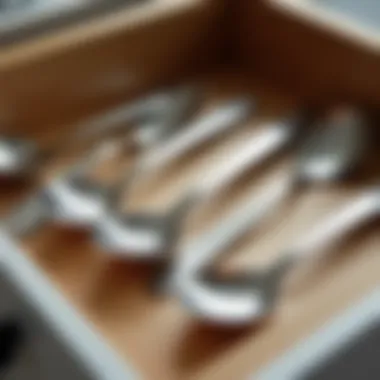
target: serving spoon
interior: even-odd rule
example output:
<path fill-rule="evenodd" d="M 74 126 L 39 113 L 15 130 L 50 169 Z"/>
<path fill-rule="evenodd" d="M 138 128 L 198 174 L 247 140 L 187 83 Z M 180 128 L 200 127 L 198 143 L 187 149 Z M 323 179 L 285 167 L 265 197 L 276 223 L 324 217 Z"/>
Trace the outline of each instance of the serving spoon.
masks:
<path fill-rule="evenodd" d="M 293 266 L 315 248 L 322 248 L 353 229 L 358 224 L 379 212 L 380 194 L 377 189 L 361 197 L 333 216 L 331 220 L 322 223 L 320 228 L 309 237 L 288 251 L 264 271 L 257 271 L 227 279 L 222 279 L 209 270 L 212 263 L 224 252 L 221 246 L 213 247 L 212 243 L 208 243 L 212 248 L 199 253 L 185 249 L 185 254 L 179 255 L 179 260 L 174 270 L 175 285 L 171 287 L 189 310 L 202 319 L 218 324 L 235 325 L 243 325 L 258 319 L 271 310 L 280 286 L 281 280 Z M 276 194 L 287 196 L 298 183 L 332 180 L 340 178 L 359 163 L 362 140 L 353 137 L 359 137 L 357 129 L 362 124 L 354 122 L 344 133 L 354 134 L 349 138 L 343 135 L 341 140 L 337 138 L 343 125 L 335 124 L 313 136 L 300 151 L 295 167 L 297 172 L 291 181 L 269 190 L 269 200 L 261 203 L 276 206 L 279 199 Z M 238 237 L 252 225 L 252 217 L 257 225 L 261 219 L 256 217 L 260 204 L 254 202 L 241 210 L 231 223 L 222 227 L 222 233 Z M 343 148 L 340 141 L 352 142 Z M 328 165 L 320 165 L 326 161 Z M 210 237 L 215 240 L 215 235 Z"/>
<path fill-rule="evenodd" d="M 180 271 L 174 286 L 171 287 L 183 305 L 196 317 L 209 323 L 226 326 L 244 326 L 261 320 L 275 310 L 284 279 L 297 265 L 306 260 L 316 259 L 320 256 L 326 254 L 327 250 L 349 233 L 371 219 L 378 216 L 380 212 L 380 189 L 376 187 L 365 192 L 345 205 L 341 210 L 336 210 L 332 215 L 312 229 L 310 233 L 288 249 L 266 268 L 261 270 L 252 270 L 225 279 L 210 272 L 194 271 L 194 267 L 189 271 Z"/>
<path fill-rule="evenodd" d="M 114 191 L 114 187 L 118 188 L 120 185 L 118 180 L 115 186 L 106 187 L 89 178 L 89 173 L 100 163 L 131 145 L 128 138 L 122 136 L 117 143 L 107 141 L 84 155 L 80 162 L 71 167 L 64 173 L 57 176 L 49 182 L 47 186 L 31 197 L 7 217 L 5 221 L 8 230 L 19 236 L 29 234 L 49 220 L 57 222 L 62 225 L 77 227 L 85 227 L 102 214 L 106 200 Z M 133 142 L 142 148 L 146 149 L 154 143 L 154 139 L 158 142 L 165 136 L 182 122 L 188 119 L 197 102 L 194 90 L 187 88 L 177 92 L 177 98 L 171 101 L 172 109 L 167 106 L 168 96 L 164 100 L 165 109 L 160 118 L 155 119 L 157 124 L 155 133 L 143 138 L 137 133 L 138 138 Z M 133 111 L 120 109 L 119 112 L 106 115 L 100 119 L 95 119 L 80 130 L 79 137 L 87 137 L 101 134 L 108 130 L 110 125 L 114 127 L 127 117 L 136 116 L 137 112 L 142 112 L 144 107 L 137 106 Z M 144 129 L 146 127 L 153 131 L 153 120 L 150 116 L 140 128 Z M 158 109 L 161 97 L 157 96 L 151 98 L 148 103 L 154 103 L 154 107 Z"/>
<path fill-rule="evenodd" d="M 302 184 L 307 184 L 311 185 L 317 181 L 322 182 L 329 182 L 340 179 L 349 175 L 356 169 L 362 158 L 368 145 L 368 121 L 366 117 L 360 110 L 353 107 L 345 106 L 338 106 L 328 110 L 325 116 L 321 118 L 313 127 L 314 131 L 301 147 L 298 153 L 298 157 L 294 164 L 294 175 L 291 179 L 290 190 L 295 191 L 297 187 L 302 189 Z"/>
<path fill-rule="evenodd" d="M 4 135 L 0 139 L 0 175 L 5 178 L 17 179 L 31 177 L 42 164 L 63 151 L 81 142 L 105 136 L 105 134 L 125 132 L 126 128 L 133 122 L 136 126 L 132 131 L 131 146 L 144 147 L 150 146 L 158 140 L 165 138 L 191 114 L 199 103 L 199 93 L 195 86 L 180 86 L 169 91 L 155 93 L 132 103 L 127 103 L 73 125 L 74 132 L 55 142 L 46 150 L 41 150 L 35 142 L 27 139 Z"/>
<path fill-rule="evenodd" d="M 235 126 L 247 116 L 252 104 L 245 99 L 239 100 L 235 99 L 217 108 L 208 114 L 190 123 L 180 131 L 149 153 L 130 170 L 123 174 L 109 187 L 103 187 L 89 180 L 85 174 L 99 162 L 103 160 L 103 154 L 108 152 L 117 150 L 116 145 L 108 144 L 108 147 L 103 144 L 81 162 L 73 168 L 69 169 L 65 175 L 58 176 L 45 188 L 29 199 L 5 220 L 5 226 L 9 231 L 18 236 L 24 236 L 33 232 L 46 222 L 50 220 L 65 225 L 88 228 L 100 220 L 104 220 L 109 210 L 113 210 L 120 195 L 129 184 L 134 182 L 135 177 L 147 172 L 151 173 L 182 155 L 226 132 Z M 120 139 L 118 146 L 124 142 Z"/>
<path fill-rule="evenodd" d="M 53 220 L 62 224 L 78 227 L 84 227 L 91 226 L 99 220 L 103 220 L 104 215 L 109 208 L 118 196 L 133 179 L 137 171 L 143 172 L 149 168 L 144 168 L 138 163 L 132 170 L 128 170 L 110 186 L 105 187 L 91 181 L 84 174 L 89 172 L 89 168 L 93 168 L 99 161 L 101 162 L 116 150 L 121 150 L 124 146 L 124 140 L 119 140 L 118 144 L 101 144 L 100 148 L 82 164 L 76 167 L 75 170 L 70 170 L 68 175 L 59 177 L 48 186 L 42 194 L 43 202 L 50 208 L 50 216 Z M 180 121 L 178 110 L 175 110 L 175 115 L 170 117 L 165 117 L 165 122 L 172 123 L 173 120 Z M 174 142 L 181 138 L 183 135 L 187 136 L 187 129 L 182 133 L 178 132 L 174 137 Z M 161 135 L 156 133 L 155 137 L 158 144 L 161 139 Z M 147 139 L 142 139 L 138 140 L 146 143 Z M 162 145 L 166 148 L 166 143 Z"/>
<path fill-rule="evenodd" d="M 186 219 L 195 208 L 204 205 L 237 180 L 241 176 L 260 164 L 284 147 L 295 137 L 299 129 L 298 120 L 293 117 L 270 124 L 259 135 L 245 141 L 244 146 L 224 163 L 212 169 L 212 173 L 205 179 L 200 179 L 173 207 L 163 214 L 145 212 L 137 213 L 124 213 L 112 211 L 104 215 L 94 227 L 94 239 L 107 253 L 125 258 L 142 259 L 166 259 L 170 257 Z M 170 155 L 170 149 L 163 152 Z M 150 163 L 155 161 L 148 157 Z"/>
<path fill-rule="evenodd" d="M 72 137 L 76 139 L 87 140 L 93 138 L 99 138 L 112 133 L 117 135 L 119 133 L 125 134 L 125 126 L 133 122 L 135 127 L 131 129 L 132 134 L 131 139 L 131 143 L 139 148 L 146 148 L 151 146 L 173 134 L 175 130 L 180 130 L 195 113 L 202 101 L 202 92 L 200 87 L 195 85 L 183 85 L 155 93 L 154 93 L 131 104 L 124 104 L 96 117 L 78 124 L 75 129 L 78 131 Z"/>

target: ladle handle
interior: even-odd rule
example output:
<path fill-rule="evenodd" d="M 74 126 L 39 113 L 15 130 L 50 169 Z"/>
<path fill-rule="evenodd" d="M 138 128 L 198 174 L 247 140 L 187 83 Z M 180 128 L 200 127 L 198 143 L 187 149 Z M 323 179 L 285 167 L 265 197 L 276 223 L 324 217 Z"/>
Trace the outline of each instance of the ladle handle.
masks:
<path fill-rule="evenodd" d="M 156 170 L 166 166 L 180 156 L 186 154 L 196 147 L 208 142 L 244 121 L 248 116 L 252 109 L 252 105 L 249 99 L 239 99 L 229 102 L 188 125 L 183 130 L 151 152 L 146 155 L 141 161 L 140 166 L 142 171 L 151 170 Z"/>
<path fill-rule="evenodd" d="M 6 232 L 15 237 L 22 237 L 28 235 L 42 226 L 46 220 L 47 209 L 48 205 L 44 201 L 38 194 L 33 195 L 20 205 L 15 208 L 11 213 L 2 220 L 2 227 Z"/>
<path fill-rule="evenodd" d="M 72 176 L 82 176 L 87 174 L 103 162 L 105 162 L 115 156 L 121 150 L 123 146 L 122 141 L 105 141 L 98 146 L 88 152 L 86 152 L 80 160 L 74 165 L 68 168 L 66 172 L 67 173 Z"/>
<path fill-rule="evenodd" d="M 268 125 L 264 131 L 245 142 L 239 149 L 232 154 L 228 155 L 216 168 L 212 167 L 210 173 L 207 174 L 205 180 L 201 180 L 197 186 L 197 191 L 203 200 L 205 201 L 216 196 L 235 182 L 249 170 L 261 164 L 267 159 L 281 149 L 290 140 L 290 131 L 280 123 L 276 123 Z"/>
<path fill-rule="evenodd" d="M 271 214 L 286 196 L 288 189 L 287 183 L 279 182 L 276 185 L 264 190 L 262 194 L 254 194 L 248 201 L 244 201 L 239 207 L 231 212 L 219 223 L 214 227 L 204 233 L 198 238 L 185 246 L 178 256 L 178 261 L 177 272 L 181 274 L 190 274 L 198 271 L 203 270 L 211 265 L 229 248 L 248 232 L 258 226 L 265 218 Z"/>
<path fill-rule="evenodd" d="M 75 126 L 76 131 L 75 136 L 77 138 L 87 138 L 99 135 L 108 132 L 117 127 L 123 124 L 130 122 L 141 112 L 142 104 L 124 104 L 106 112 L 91 118 L 78 123 Z"/>
<path fill-rule="evenodd" d="M 159 120 L 156 118 L 149 122 L 156 123 L 164 123 L 170 127 L 176 123 L 181 122 L 181 116 L 186 117 L 186 107 L 190 108 L 194 95 L 194 89 L 189 87 L 180 87 L 174 91 L 160 92 L 144 97 L 136 101 L 124 103 L 108 110 L 74 124 L 71 129 L 75 132 L 69 134 L 67 138 L 63 141 L 59 141 L 57 148 L 59 150 L 67 147 L 69 144 L 100 137 L 112 133 L 117 133 L 124 132 L 131 122 L 144 122 L 146 118 L 151 118 L 155 113 L 159 112 L 161 116 L 166 114 L 165 118 Z M 145 146 L 145 141 L 137 139 L 136 141 L 130 143 Z"/>
<path fill-rule="evenodd" d="M 138 120 L 149 114 L 152 109 L 156 109 L 160 104 L 162 108 L 171 94 L 164 92 L 160 92 L 145 97 L 136 101 L 124 103 L 107 111 L 75 124 L 73 138 L 85 139 L 97 136 L 99 136 L 112 131 L 117 132 L 119 127 L 125 128 L 125 124 L 127 124 Z M 173 99 L 173 108 L 175 104 L 175 99 Z"/>
<path fill-rule="evenodd" d="M 72 144 L 77 144 L 79 140 L 81 142 L 87 140 L 97 138 L 109 133 L 118 131 L 118 128 L 125 125 L 134 120 L 139 116 L 148 105 L 145 101 L 139 101 L 134 103 L 126 103 L 97 115 L 78 122 L 71 126 L 70 128 L 73 132 L 68 134 L 68 136 L 62 140 L 57 141 L 52 150 L 54 153 L 62 151 Z"/>
<path fill-rule="evenodd" d="M 372 218 L 379 214 L 380 200 L 380 196 L 379 189 L 375 189 L 359 196 L 355 199 L 344 206 L 339 211 L 334 211 L 332 215 L 320 223 L 304 238 L 294 245 L 289 251 L 291 258 L 296 261 L 307 258 L 316 258 L 317 256 L 325 254 L 327 250 L 351 232 Z"/>

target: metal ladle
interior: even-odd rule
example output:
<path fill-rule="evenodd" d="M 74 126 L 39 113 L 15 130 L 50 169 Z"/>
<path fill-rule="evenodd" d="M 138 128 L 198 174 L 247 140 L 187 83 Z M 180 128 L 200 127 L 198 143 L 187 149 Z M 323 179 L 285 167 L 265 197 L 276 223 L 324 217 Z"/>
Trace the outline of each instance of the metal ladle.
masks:
<path fill-rule="evenodd" d="M 85 140 L 102 137 L 111 133 L 117 134 L 118 132 L 125 133 L 125 126 L 129 123 L 134 123 L 136 127 L 131 130 L 132 134 L 131 143 L 138 147 L 147 148 L 166 138 L 174 133 L 174 130 L 179 130 L 185 125 L 186 121 L 192 117 L 202 101 L 201 90 L 198 86 L 192 85 L 183 85 L 178 87 L 155 93 L 147 97 L 128 105 L 122 105 L 108 112 L 90 120 L 78 124 L 75 129 L 77 131 L 70 140 L 76 139 Z"/>
<path fill-rule="evenodd" d="M 130 183 L 136 172 L 136 167 L 131 173 L 128 169 L 126 174 L 120 176 L 111 186 L 107 187 L 102 186 L 89 180 L 84 173 L 88 172 L 90 168 L 95 166 L 98 162 L 103 160 L 102 155 L 106 156 L 111 152 L 118 148 L 112 144 L 109 146 L 101 146 L 98 153 L 97 151 L 74 170 L 71 170 L 68 175 L 58 178 L 49 185 L 42 194 L 42 203 L 49 208 L 49 217 L 61 224 L 79 227 L 90 227 L 95 223 L 105 218 L 105 215 L 118 197 L 119 193 L 123 192 L 126 183 Z M 174 120 L 179 121 L 179 114 L 177 108 L 175 111 L 175 117 L 166 117 L 165 121 L 170 123 Z M 187 129 L 182 133 L 178 132 L 173 138 L 175 142 L 181 139 L 183 135 L 187 136 Z M 123 147 L 123 140 L 119 141 L 119 147 Z M 140 139 L 139 142 L 147 142 L 147 139 Z M 161 139 L 160 135 L 156 133 L 156 139 Z M 143 170 L 140 165 L 136 165 L 139 169 Z M 152 143 L 152 137 L 148 140 Z M 166 148 L 166 143 L 162 145 Z"/>
<path fill-rule="evenodd" d="M 146 213 L 132 213 L 122 214 L 117 212 L 107 213 L 95 226 L 94 240 L 103 247 L 105 251 L 113 255 L 129 258 L 140 259 L 161 259 L 170 257 L 186 218 L 195 206 L 199 207 L 218 195 L 222 191 L 250 169 L 257 166 L 289 143 L 296 134 L 298 128 L 294 119 L 290 118 L 270 125 L 260 134 L 245 142 L 244 146 L 225 163 L 218 168 L 213 168 L 213 172 L 205 179 L 201 180 L 176 203 L 174 207 L 164 214 Z M 171 155 L 168 149 L 163 153 Z"/>
<path fill-rule="evenodd" d="M 302 149 L 296 164 L 297 172 L 290 184 L 270 190 L 267 201 L 247 205 L 225 226 L 217 233 L 226 234 L 227 240 L 222 236 L 219 240 L 212 234 L 210 243 L 202 243 L 207 247 L 198 253 L 187 250 L 180 257 L 173 276 L 175 280 L 171 287 L 192 313 L 202 319 L 216 324 L 233 325 L 244 325 L 264 317 L 273 308 L 282 280 L 291 268 L 310 253 L 323 248 L 354 228 L 360 223 L 379 212 L 380 198 L 378 189 L 367 193 L 344 208 L 341 212 L 335 213 L 331 219 L 321 224 L 319 228 L 299 244 L 287 251 L 267 269 L 236 276 L 227 280 L 220 278 L 208 270 L 211 264 L 223 251 L 223 246 L 242 234 L 250 227 L 259 223 L 261 218 L 256 215 L 264 215 L 271 210 L 265 210 L 266 205 L 276 206 L 279 194 L 286 195 L 300 183 L 340 178 L 349 169 L 353 169 L 353 165 L 358 163 L 362 149 L 362 137 L 357 128 L 363 128 L 356 119 L 344 132 L 351 136 L 341 136 L 342 124 L 335 124 L 313 136 Z M 342 141 L 351 143 L 341 147 Z M 212 243 L 216 239 L 217 247 Z M 329 162 L 333 159 L 338 162 Z"/>
<path fill-rule="evenodd" d="M 380 188 L 371 189 L 350 202 L 341 209 L 337 211 L 328 219 L 323 221 L 304 238 L 284 252 L 279 258 L 266 268 L 261 270 L 252 270 L 227 279 L 218 277 L 214 274 L 199 272 L 180 271 L 174 287 L 176 294 L 186 308 L 195 316 L 204 321 L 218 325 L 231 326 L 244 326 L 259 321 L 272 312 L 278 299 L 283 281 L 293 268 L 305 260 L 315 259 L 320 255 L 325 254 L 328 248 L 368 220 L 379 215 L 380 211 Z"/>
<path fill-rule="evenodd" d="M 155 257 L 162 248 L 162 241 L 171 241 L 174 236 L 174 229 L 192 203 L 191 199 L 185 197 L 165 215 L 159 215 L 147 213 L 123 213 L 117 209 L 115 196 L 107 212 L 94 227 L 94 238 L 106 251 L 116 255 L 133 255 L 143 257 Z M 238 98 L 220 105 L 190 125 L 182 132 L 143 158 L 135 171 L 136 177 L 156 174 L 162 169 L 174 162 L 180 157 L 222 135 L 232 129 L 242 124 L 254 108 L 253 102 L 248 98 Z"/>
<path fill-rule="evenodd" d="M 137 127 L 132 130 L 134 134 L 131 141 L 136 146 L 149 146 L 158 140 L 165 138 L 191 114 L 199 103 L 199 92 L 194 86 L 182 86 L 169 91 L 156 93 L 132 103 L 124 104 L 86 120 L 80 122 L 73 126 L 74 132 L 56 142 L 47 151 L 41 151 L 34 142 L 26 139 L 9 136 L 3 136 L 0 140 L 0 175 L 7 178 L 24 178 L 33 175 L 38 168 L 52 157 L 72 146 L 84 141 L 104 136 L 105 134 L 125 132 L 127 126 L 131 123 L 136 123 Z"/>
<path fill-rule="evenodd" d="M 111 194 L 113 189 L 107 188 L 89 178 L 88 173 L 101 162 L 108 158 L 111 153 L 121 149 L 131 142 L 123 136 L 116 144 L 104 143 L 87 155 L 77 164 L 51 181 L 46 188 L 34 195 L 7 218 L 5 222 L 8 229 L 17 235 L 29 234 L 48 220 L 52 220 L 64 225 L 80 227 L 86 227 L 102 214 L 105 206 L 107 197 Z M 150 146 L 154 142 L 154 138 L 158 141 L 166 135 L 189 117 L 191 109 L 195 108 L 196 99 L 194 90 L 182 89 L 171 102 L 172 109 L 165 107 L 161 117 L 156 120 L 156 128 L 160 133 L 151 134 L 144 138 L 139 137 L 133 142 L 139 144 L 141 148 Z M 114 127 L 120 122 L 143 110 L 142 106 L 137 106 L 132 113 L 131 109 L 125 110 L 120 109 L 118 113 L 109 114 L 91 123 L 87 123 L 78 135 L 82 138 L 101 134 L 109 130 L 110 124 Z M 153 104 L 158 109 L 162 99 L 157 96 L 150 98 L 148 103 Z M 147 125 L 151 132 L 153 128 L 153 120 L 147 119 Z M 164 106 L 169 100 L 167 94 Z"/>
<path fill-rule="evenodd" d="M 61 224 L 87 228 L 96 222 L 105 219 L 108 211 L 113 208 L 123 190 L 134 178 L 136 173 L 151 172 L 163 165 L 174 160 L 180 155 L 186 154 L 192 149 L 208 142 L 212 139 L 228 131 L 247 115 L 249 103 L 245 100 L 229 102 L 202 118 L 191 123 L 173 137 L 156 149 L 143 160 L 143 165 L 137 164 L 135 170 L 129 171 L 107 189 L 91 182 L 85 174 L 101 160 L 103 152 L 116 149 L 110 146 L 104 150 L 100 147 L 64 175 L 59 176 L 40 192 L 29 199 L 5 220 L 5 227 L 9 232 L 19 236 L 29 235 L 47 221 L 52 220 Z M 104 127 L 100 124 L 96 124 L 100 129 Z M 93 124 L 89 130 L 93 134 Z M 172 116 L 169 121 L 176 120 Z M 157 161 L 157 157 L 162 159 Z"/>

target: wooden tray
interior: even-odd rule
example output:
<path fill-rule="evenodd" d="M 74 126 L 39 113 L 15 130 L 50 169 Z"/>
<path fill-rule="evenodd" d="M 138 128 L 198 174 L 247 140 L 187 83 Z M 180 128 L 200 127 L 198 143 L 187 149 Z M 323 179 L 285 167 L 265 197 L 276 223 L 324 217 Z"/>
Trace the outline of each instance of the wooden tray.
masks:
<path fill-rule="evenodd" d="M 197 175 L 215 160 L 237 149 L 242 138 L 258 131 L 263 120 L 276 119 L 301 103 L 306 92 L 312 99 L 322 99 L 317 87 L 308 88 L 313 69 L 305 64 L 298 86 L 283 80 L 276 84 L 277 76 L 271 77 L 273 61 L 289 63 L 285 48 L 268 44 L 282 28 L 283 17 L 268 7 L 267 1 L 256 5 L 258 13 L 240 13 L 243 9 L 252 11 L 256 6 L 242 1 L 223 19 L 223 8 L 215 2 L 182 0 L 171 2 L 160 0 L 149 8 L 136 9 L 133 22 L 131 14 L 120 14 L 94 24 L 81 26 L 23 47 L 15 47 L 0 55 L 0 80 L 10 92 L 5 100 L 21 111 L 11 119 L 20 130 L 45 131 L 47 123 L 70 120 L 154 85 L 187 78 L 186 73 L 205 85 L 208 102 L 214 103 L 219 98 L 241 93 L 251 94 L 259 101 L 260 111 L 238 132 L 222 140 L 183 163 L 180 182 L 178 171 L 170 172 L 163 182 L 155 183 L 155 189 L 160 189 L 159 197 L 153 198 L 149 188 L 136 198 L 136 204 L 146 207 L 172 201 L 193 175 Z M 325 264 L 297 273 L 287 286 L 275 315 L 263 324 L 241 331 L 226 331 L 208 328 L 193 319 L 175 300 L 154 295 L 150 286 L 156 268 L 150 265 L 120 262 L 107 256 L 89 242 L 88 236 L 47 229 L 22 243 L 23 251 L 99 335 L 125 363 L 132 366 L 141 378 L 162 380 L 195 379 L 199 380 L 245 378 L 255 373 L 334 316 L 375 288 L 378 283 L 380 241 L 375 224 L 353 236 L 339 248 Z M 368 156 L 359 178 L 327 187 L 316 187 L 305 192 L 294 204 L 285 204 L 268 225 L 248 238 L 221 266 L 226 270 L 235 270 L 247 265 L 260 265 L 271 258 L 296 237 L 337 207 L 357 194 L 376 177 L 377 158 Z M 225 197 L 214 204 L 202 221 L 206 222 L 215 218 L 244 196 L 251 193 L 271 180 L 287 177 L 291 160 L 289 152 L 240 183 Z M 139 69 L 147 73 L 134 91 L 131 87 L 106 94 L 103 89 L 94 100 L 83 95 L 81 104 L 73 105 L 71 83 L 91 83 L 117 68 Z M 228 24 L 232 29 L 229 38 L 243 36 L 251 17 L 255 19 L 255 30 L 244 40 L 238 38 L 235 45 L 215 39 Z M 29 106 L 30 90 L 21 84 L 25 83 L 43 84 L 44 93 L 35 98 L 36 110 Z M 236 62 L 228 68 L 218 59 L 221 47 L 234 50 Z M 275 23 L 270 25 L 274 31 L 271 38 L 265 23 L 270 14 Z M 351 87 L 353 97 L 364 100 L 359 87 Z M 62 80 L 69 67 L 72 81 Z M 242 20 L 239 25 L 231 23 L 239 14 Z M 157 43 L 158 35 L 164 36 L 165 44 Z M 255 54 L 257 58 L 254 65 L 246 68 Z M 60 96 L 52 91 L 61 87 Z"/>

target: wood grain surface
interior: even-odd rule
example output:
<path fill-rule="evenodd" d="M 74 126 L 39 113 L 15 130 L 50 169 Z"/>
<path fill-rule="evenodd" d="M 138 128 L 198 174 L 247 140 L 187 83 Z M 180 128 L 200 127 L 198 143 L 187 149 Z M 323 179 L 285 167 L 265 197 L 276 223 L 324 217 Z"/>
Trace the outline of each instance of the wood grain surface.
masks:
<path fill-rule="evenodd" d="M 235 94 L 251 94 L 259 103 L 259 111 L 240 129 L 193 155 L 132 194 L 126 208 L 166 208 L 191 184 L 212 169 L 212 165 L 234 153 L 246 137 L 258 132 L 265 121 L 274 120 L 308 100 L 327 102 L 336 98 L 378 105 L 380 98 L 380 67 L 377 53 L 345 40 L 281 12 L 266 1 L 241 0 L 224 8 L 219 1 L 177 0 L 156 0 L 153 4 L 73 28 L 34 42 L 27 46 L 16 46 L 0 53 L 1 116 L 16 130 L 43 140 L 47 134 L 58 135 L 69 128 L 68 123 L 152 87 L 191 77 L 204 84 L 209 106 Z M 228 331 L 207 326 L 196 320 L 173 298 L 159 296 L 152 291 L 152 282 L 158 265 L 115 260 L 92 244 L 88 234 L 65 231 L 50 227 L 21 243 L 30 257 L 115 350 L 138 370 L 144 379 L 171 380 L 187 379 L 224 380 L 245 378 L 254 373 L 365 295 L 379 283 L 380 255 L 379 225 L 374 223 L 348 239 L 323 264 L 295 272 L 285 288 L 274 315 L 259 326 L 253 326 L 242 331 Z M 282 252 L 284 247 L 337 207 L 358 194 L 378 177 L 379 157 L 369 150 L 359 174 L 349 181 L 306 190 L 296 199 L 280 208 L 271 221 L 239 244 L 221 265 L 221 270 L 238 270 L 249 265 L 261 265 Z M 246 196 L 289 175 L 294 152 L 290 150 L 240 181 L 227 193 L 213 202 L 188 229 L 184 239 L 191 238 Z M 1 208 L 7 208 L 22 197 L 19 188 L 3 185 Z M 104 91 L 101 79 L 117 84 L 131 74 L 138 82 Z M 234 66 L 226 70 L 222 65 L 213 65 L 223 53 L 233 53 Z M 194 76 L 199 71 L 207 74 Z"/>

